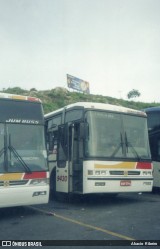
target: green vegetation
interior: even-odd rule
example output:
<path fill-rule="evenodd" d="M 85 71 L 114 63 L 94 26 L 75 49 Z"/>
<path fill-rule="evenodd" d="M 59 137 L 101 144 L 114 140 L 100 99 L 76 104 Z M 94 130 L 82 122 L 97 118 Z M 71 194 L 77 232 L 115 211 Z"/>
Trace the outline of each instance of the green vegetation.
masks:
<path fill-rule="evenodd" d="M 127 95 L 128 99 L 139 97 L 141 95 L 139 91 L 134 89 L 130 91 Z"/>
<path fill-rule="evenodd" d="M 71 92 L 64 88 L 58 87 L 54 89 L 49 90 L 39 91 L 34 88 L 30 89 L 29 91 L 27 90 L 22 89 L 18 87 L 14 87 L 14 88 L 3 89 L 2 92 L 6 93 L 23 95 L 27 95 L 35 97 L 40 98 L 43 104 L 45 114 L 46 113 L 47 113 L 55 110 L 69 104 L 77 102 L 93 102 L 106 103 L 116 105 L 120 105 L 126 107 L 135 109 L 140 110 L 148 107 L 160 105 L 160 103 L 154 103 L 156 102 L 150 103 L 145 103 L 136 101 L 129 101 L 121 99 L 118 99 L 107 96 L 89 94 L 85 94 L 76 92 Z"/>

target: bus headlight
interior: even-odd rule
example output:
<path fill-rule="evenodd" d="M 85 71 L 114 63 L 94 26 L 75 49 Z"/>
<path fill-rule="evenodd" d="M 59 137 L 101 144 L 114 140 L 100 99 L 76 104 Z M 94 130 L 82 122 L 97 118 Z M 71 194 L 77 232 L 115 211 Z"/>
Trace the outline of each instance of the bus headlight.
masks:
<path fill-rule="evenodd" d="M 144 171 L 142 172 L 144 176 L 145 174 L 146 176 L 150 175 L 151 177 L 152 173 L 151 171 Z"/>
<path fill-rule="evenodd" d="M 88 170 L 88 175 L 93 175 L 93 170 Z"/>
<path fill-rule="evenodd" d="M 100 175 L 100 171 L 95 171 L 95 175 Z"/>
<path fill-rule="evenodd" d="M 101 173 L 101 175 L 106 175 L 107 172 L 104 170 L 102 170 Z"/>
<path fill-rule="evenodd" d="M 36 191 L 38 192 L 34 192 L 32 196 L 33 197 L 41 195 L 46 195 L 48 193 L 45 191 Z"/>

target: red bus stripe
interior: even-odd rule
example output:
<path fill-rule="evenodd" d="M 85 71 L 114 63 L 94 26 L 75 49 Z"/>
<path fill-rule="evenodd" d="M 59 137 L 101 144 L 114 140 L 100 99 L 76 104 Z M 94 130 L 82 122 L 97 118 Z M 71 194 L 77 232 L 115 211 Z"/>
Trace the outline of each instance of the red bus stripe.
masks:
<path fill-rule="evenodd" d="M 47 173 L 45 172 L 33 172 L 31 173 L 25 173 L 24 178 L 25 179 L 32 179 L 43 178 L 47 178 Z"/>
<path fill-rule="evenodd" d="M 152 163 L 146 162 L 138 162 L 136 166 L 136 169 L 152 169 Z"/>

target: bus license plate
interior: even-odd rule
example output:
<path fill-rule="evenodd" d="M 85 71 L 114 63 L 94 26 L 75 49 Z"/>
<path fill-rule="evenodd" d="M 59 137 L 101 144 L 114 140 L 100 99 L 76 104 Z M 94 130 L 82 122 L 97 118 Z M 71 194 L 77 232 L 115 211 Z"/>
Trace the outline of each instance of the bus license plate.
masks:
<path fill-rule="evenodd" d="M 131 180 L 121 180 L 120 182 L 120 186 L 131 186 Z"/>

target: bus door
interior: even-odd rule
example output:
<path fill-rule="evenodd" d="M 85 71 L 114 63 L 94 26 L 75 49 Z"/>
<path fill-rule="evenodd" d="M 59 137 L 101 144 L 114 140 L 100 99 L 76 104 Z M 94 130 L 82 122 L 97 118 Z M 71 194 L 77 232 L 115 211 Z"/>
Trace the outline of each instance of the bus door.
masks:
<path fill-rule="evenodd" d="M 75 193 L 82 193 L 83 191 L 83 136 L 82 134 L 84 129 L 83 128 L 83 124 L 81 123 L 72 123 L 69 127 L 69 142 L 68 146 L 69 150 L 69 174 L 70 178 L 69 185 L 69 191 Z"/>
<path fill-rule="evenodd" d="M 56 177 L 56 191 L 61 192 L 68 193 L 68 186 L 69 176 L 68 157 L 68 145 L 67 147 L 68 141 L 68 133 L 65 125 L 60 125 L 58 128 L 58 135 L 57 154 L 57 158 Z"/>

